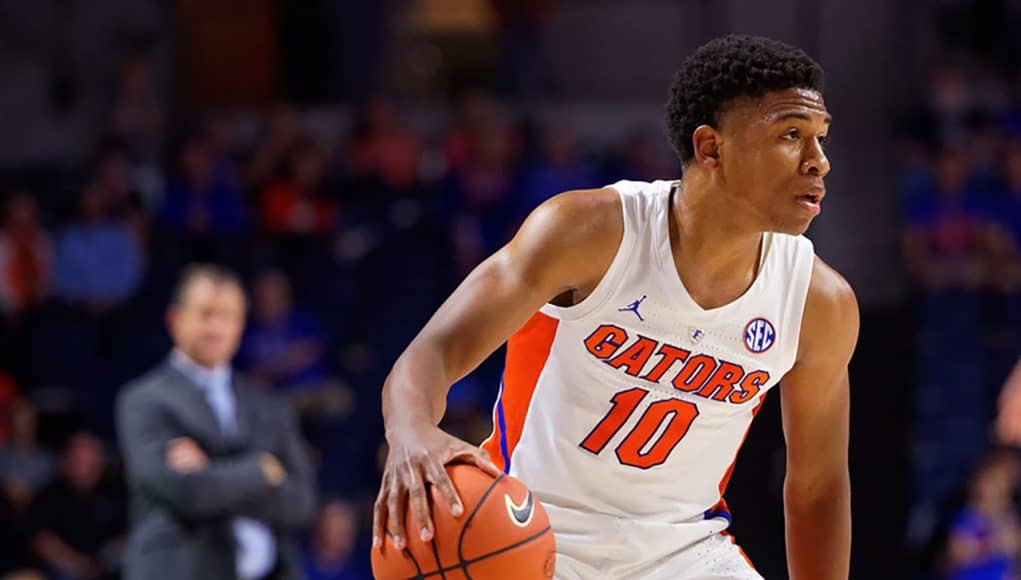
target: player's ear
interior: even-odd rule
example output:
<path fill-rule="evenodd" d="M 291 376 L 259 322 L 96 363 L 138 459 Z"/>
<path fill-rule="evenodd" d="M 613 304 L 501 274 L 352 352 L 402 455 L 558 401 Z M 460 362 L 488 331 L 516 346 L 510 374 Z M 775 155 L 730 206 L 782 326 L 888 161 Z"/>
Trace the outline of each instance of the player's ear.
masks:
<path fill-rule="evenodd" d="M 696 128 L 692 136 L 694 153 L 693 163 L 715 167 L 719 162 L 719 134 L 716 129 L 708 125 L 703 124 Z"/>

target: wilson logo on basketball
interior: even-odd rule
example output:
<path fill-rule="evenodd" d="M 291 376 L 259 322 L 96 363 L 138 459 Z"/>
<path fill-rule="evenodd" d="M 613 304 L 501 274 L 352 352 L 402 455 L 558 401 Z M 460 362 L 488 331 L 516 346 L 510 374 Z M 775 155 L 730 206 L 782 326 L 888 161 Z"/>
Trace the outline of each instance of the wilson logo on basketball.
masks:
<path fill-rule="evenodd" d="M 519 527 L 526 527 L 531 522 L 534 511 L 534 500 L 530 490 L 521 504 L 515 504 L 511 499 L 509 494 L 505 494 L 505 502 L 508 513 L 512 521 Z"/>

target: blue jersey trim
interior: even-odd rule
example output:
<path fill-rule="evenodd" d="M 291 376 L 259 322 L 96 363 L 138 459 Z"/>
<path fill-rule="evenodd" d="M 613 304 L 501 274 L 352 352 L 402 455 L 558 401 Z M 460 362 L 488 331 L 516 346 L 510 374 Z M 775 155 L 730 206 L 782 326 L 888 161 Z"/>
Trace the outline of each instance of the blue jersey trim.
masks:
<path fill-rule="evenodd" d="M 497 403 L 497 416 L 500 432 L 500 448 L 504 461 L 504 473 L 509 474 L 511 465 L 511 461 L 508 448 L 505 417 L 502 399 L 504 385 L 501 379 L 500 392 Z"/>

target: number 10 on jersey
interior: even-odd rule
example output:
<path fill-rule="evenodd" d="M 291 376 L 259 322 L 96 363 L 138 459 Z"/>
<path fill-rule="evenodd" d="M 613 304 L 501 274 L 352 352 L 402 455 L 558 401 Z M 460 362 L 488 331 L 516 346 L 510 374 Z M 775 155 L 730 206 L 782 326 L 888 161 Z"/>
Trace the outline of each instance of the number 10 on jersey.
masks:
<path fill-rule="evenodd" d="M 675 398 L 670 398 L 650 403 L 636 424 L 615 449 L 615 454 L 622 464 L 643 469 L 647 469 L 662 464 L 688 431 L 693 421 L 699 414 L 695 404 Z M 598 455 L 635 412 L 648 393 L 647 389 L 636 387 L 615 393 L 611 399 L 612 407 L 580 444 L 583 449 Z M 659 437 L 652 443 L 653 437 L 660 431 Z"/>

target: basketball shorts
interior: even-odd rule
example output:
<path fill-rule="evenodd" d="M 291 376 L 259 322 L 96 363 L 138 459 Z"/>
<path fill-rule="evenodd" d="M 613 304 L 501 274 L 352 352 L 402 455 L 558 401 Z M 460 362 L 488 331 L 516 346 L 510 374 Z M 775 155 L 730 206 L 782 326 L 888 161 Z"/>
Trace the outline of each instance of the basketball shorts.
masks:
<path fill-rule="evenodd" d="M 644 561 L 640 563 L 619 563 L 598 559 L 581 560 L 576 558 L 579 554 L 565 553 L 558 547 L 554 580 L 617 580 L 621 579 L 648 580 L 763 580 L 730 534 L 716 533 L 677 552 L 654 561 Z"/>

